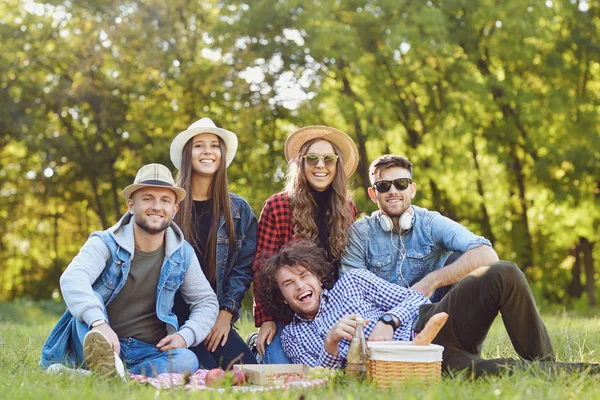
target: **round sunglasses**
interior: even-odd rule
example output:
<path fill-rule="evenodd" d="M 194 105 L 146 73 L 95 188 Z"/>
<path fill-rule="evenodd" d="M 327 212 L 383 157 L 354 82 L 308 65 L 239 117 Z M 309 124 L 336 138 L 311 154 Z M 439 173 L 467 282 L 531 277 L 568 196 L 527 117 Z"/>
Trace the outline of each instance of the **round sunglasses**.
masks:
<path fill-rule="evenodd" d="M 392 184 L 397 190 L 402 191 L 408 188 L 408 187 L 412 182 L 412 178 L 399 178 L 394 180 L 382 180 L 374 183 L 373 186 L 378 192 L 383 193 L 388 192 L 391 188 Z"/>
<path fill-rule="evenodd" d="M 311 167 L 318 165 L 320 159 L 322 160 L 324 165 L 328 167 L 335 165 L 338 159 L 338 156 L 334 154 L 320 154 L 310 153 L 303 156 L 304 159 L 307 165 Z"/>

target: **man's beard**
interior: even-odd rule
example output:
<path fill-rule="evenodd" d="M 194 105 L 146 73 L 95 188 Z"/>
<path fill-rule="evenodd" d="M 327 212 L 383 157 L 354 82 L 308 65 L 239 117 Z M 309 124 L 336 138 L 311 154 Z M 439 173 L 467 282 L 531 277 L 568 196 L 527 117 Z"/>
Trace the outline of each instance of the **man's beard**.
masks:
<path fill-rule="evenodd" d="M 137 219 L 134 220 L 137 226 L 139 227 L 146 232 L 152 235 L 156 235 L 159 234 L 165 230 L 171 225 L 172 219 L 172 218 L 168 220 L 167 220 L 158 228 L 153 228 L 149 226 L 144 222 L 146 221 L 141 221 Z"/>

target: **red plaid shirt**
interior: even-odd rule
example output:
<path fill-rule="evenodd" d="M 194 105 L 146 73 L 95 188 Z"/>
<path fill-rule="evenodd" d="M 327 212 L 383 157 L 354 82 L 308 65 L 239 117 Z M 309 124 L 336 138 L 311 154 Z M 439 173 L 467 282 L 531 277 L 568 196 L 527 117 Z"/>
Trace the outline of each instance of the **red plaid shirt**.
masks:
<path fill-rule="evenodd" d="M 265 258 L 279 251 L 284 245 L 295 237 L 292 224 L 292 214 L 289 199 L 286 193 L 281 192 L 272 196 L 265 202 L 258 222 L 257 235 L 257 249 L 255 258 L 253 263 L 254 277 L 254 312 L 255 326 L 260 327 L 265 321 L 276 321 L 286 323 L 292 322 L 279 316 L 272 315 L 261 303 L 256 294 L 260 292 L 260 287 L 258 276 L 262 268 L 262 262 Z M 350 200 L 349 205 L 351 209 L 353 220 L 355 220 L 358 212 L 354 202 Z"/>

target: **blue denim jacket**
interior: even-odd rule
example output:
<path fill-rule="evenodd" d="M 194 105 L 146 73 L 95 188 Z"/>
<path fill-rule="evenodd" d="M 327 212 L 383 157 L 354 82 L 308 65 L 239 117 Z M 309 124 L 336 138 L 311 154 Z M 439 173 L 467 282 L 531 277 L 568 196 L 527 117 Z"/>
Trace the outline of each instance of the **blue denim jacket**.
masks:
<path fill-rule="evenodd" d="M 341 275 L 353 269 L 366 269 L 389 282 L 398 284 L 405 287 L 413 285 L 429 273 L 442 268 L 449 255 L 453 252 L 464 252 L 482 245 L 492 246 L 488 240 L 471 232 L 461 225 L 439 214 L 417 206 L 412 206 L 414 213 L 411 229 L 400 234 L 394 231 L 385 233 L 380 224 L 380 211 L 373 212 L 371 216 L 366 216 L 352 224 L 349 235 L 349 242 L 341 261 Z"/>
<path fill-rule="evenodd" d="M 224 217 L 220 217 L 219 227 L 217 235 L 217 296 L 220 308 L 231 312 L 233 316 L 232 323 L 236 322 L 239 317 L 240 308 L 245 293 L 249 288 L 253 278 L 252 264 L 256 251 L 256 242 L 257 220 L 250 206 L 245 199 L 238 195 L 230 193 L 230 207 L 233 220 L 236 240 L 236 249 L 230 249 L 229 240 Z"/>
<path fill-rule="evenodd" d="M 200 270 L 195 254 L 191 246 L 182 240 L 179 244 L 174 244 L 177 248 L 164 263 L 162 267 L 157 288 L 156 307 L 157 317 L 166 324 L 168 334 L 180 331 L 189 346 L 203 340 L 216 320 L 217 312 L 216 296 Z M 93 293 L 104 307 L 114 300 L 123 287 L 128 276 L 132 257 L 132 253 L 121 246 L 109 231 L 93 232 L 85 245 L 98 236 L 108 249 L 110 257 L 106 262 L 102 271 L 92 285 Z M 72 366 L 80 365 L 85 361 L 78 358 L 73 349 L 72 340 L 76 330 L 76 323 L 88 324 L 88 321 L 81 321 L 74 317 L 71 311 L 67 310 L 60 319 L 48 337 L 42 349 L 42 356 L 40 362 L 40 367 L 45 368 L 54 363 L 62 363 Z M 177 318 L 172 311 L 175 293 L 183 284 L 185 279 L 191 279 L 198 293 L 194 293 L 192 307 L 197 307 L 201 302 L 200 310 L 202 321 L 201 325 L 196 325 L 189 321 L 180 330 Z M 126 214 L 119 223 L 127 224 L 132 214 Z M 185 276 L 190 266 L 195 266 L 194 274 Z M 180 229 L 173 224 L 173 229 Z M 131 241 L 134 235 L 131 230 Z"/>

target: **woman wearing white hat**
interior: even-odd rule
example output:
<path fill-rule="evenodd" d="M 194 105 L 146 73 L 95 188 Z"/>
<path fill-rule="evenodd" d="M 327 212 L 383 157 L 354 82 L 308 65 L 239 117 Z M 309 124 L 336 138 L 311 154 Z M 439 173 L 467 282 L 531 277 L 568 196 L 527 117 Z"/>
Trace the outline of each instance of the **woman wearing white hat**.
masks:
<path fill-rule="evenodd" d="M 170 158 L 178 170 L 177 185 L 186 189 L 187 195 L 180 205 L 175 220 L 183 232 L 186 239 L 194 248 L 202 269 L 218 298 L 220 310 L 216 323 L 203 343 L 191 349 L 198 356 L 200 368 L 208 369 L 228 365 L 230 361 L 243 353 L 241 362 L 249 364 L 257 362 L 242 339 L 232 326 L 238 318 L 242 300 L 252 281 L 252 263 L 256 249 L 256 218 L 246 200 L 228 191 L 227 168 L 234 158 L 237 148 L 237 136 L 232 132 L 218 127 L 208 118 L 202 118 L 174 138 L 170 148 Z M 175 301 L 174 311 L 181 322 L 186 320 L 190 311 L 179 294 Z"/>
<path fill-rule="evenodd" d="M 347 243 L 347 230 L 357 216 L 357 210 L 348 192 L 348 179 L 354 172 L 358 163 L 358 151 L 352 139 L 342 131 L 326 126 L 308 126 L 290 133 L 285 144 L 285 155 L 289 164 L 284 191 L 271 196 L 264 204 L 258 225 L 257 248 L 257 255 L 254 263 L 255 325 L 260 328 L 256 342 L 257 350 L 263 357 L 264 363 L 290 363 L 281 347 L 279 336 L 282 328 L 291 321 L 291 314 L 272 315 L 262 303 L 260 297 L 261 289 L 257 286 L 258 278 L 264 257 L 275 253 L 288 242 L 295 238 L 310 239 L 327 251 L 332 267 L 324 285 L 331 287 L 338 277 L 339 261 Z"/>

